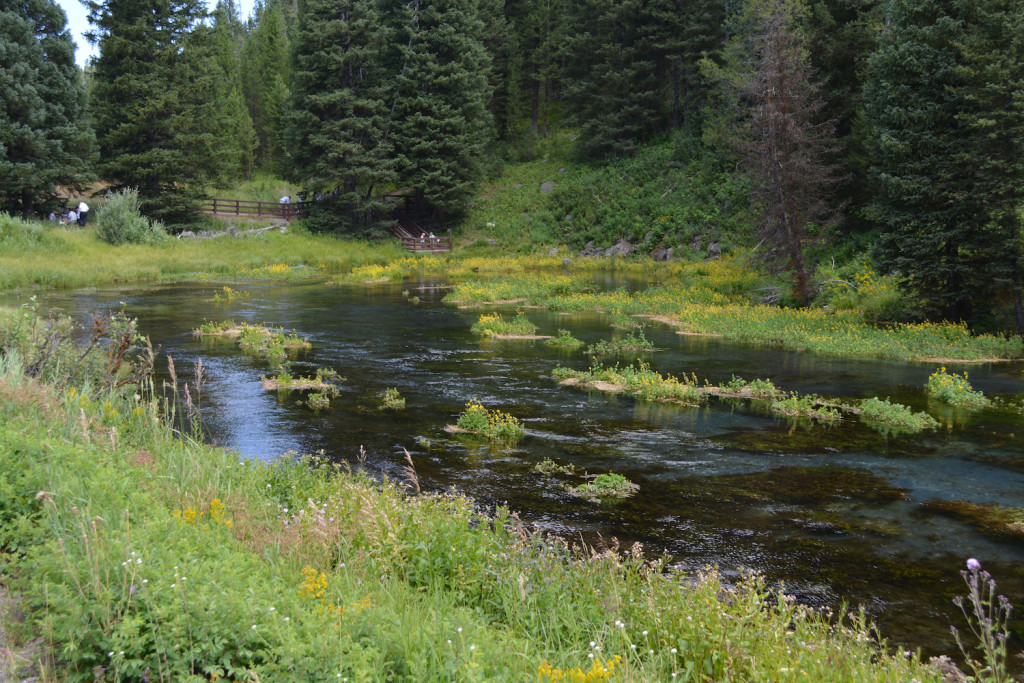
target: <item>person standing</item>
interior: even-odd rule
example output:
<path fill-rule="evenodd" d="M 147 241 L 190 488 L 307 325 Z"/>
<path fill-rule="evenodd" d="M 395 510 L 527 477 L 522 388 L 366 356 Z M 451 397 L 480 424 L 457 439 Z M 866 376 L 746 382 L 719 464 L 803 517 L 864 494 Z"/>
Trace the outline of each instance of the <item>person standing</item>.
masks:
<path fill-rule="evenodd" d="M 81 201 L 78 206 L 78 225 L 83 228 L 85 227 L 87 219 L 87 215 L 89 211 L 89 206 L 83 201 Z"/>

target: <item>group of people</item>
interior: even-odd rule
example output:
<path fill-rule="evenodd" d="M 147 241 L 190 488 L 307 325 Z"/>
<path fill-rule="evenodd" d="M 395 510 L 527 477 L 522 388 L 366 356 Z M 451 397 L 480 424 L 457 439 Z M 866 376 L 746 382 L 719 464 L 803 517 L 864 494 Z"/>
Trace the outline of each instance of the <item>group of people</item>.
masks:
<path fill-rule="evenodd" d="M 59 216 L 51 211 L 47 219 L 58 222 L 62 225 L 71 225 L 76 224 L 83 229 L 86 225 L 89 206 L 82 200 L 77 207 L 65 208 Z"/>
<path fill-rule="evenodd" d="M 436 237 L 433 232 L 430 232 L 429 235 L 425 232 L 421 232 L 420 242 L 423 246 L 429 239 L 429 243 L 432 245 L 439 241 Z"/>

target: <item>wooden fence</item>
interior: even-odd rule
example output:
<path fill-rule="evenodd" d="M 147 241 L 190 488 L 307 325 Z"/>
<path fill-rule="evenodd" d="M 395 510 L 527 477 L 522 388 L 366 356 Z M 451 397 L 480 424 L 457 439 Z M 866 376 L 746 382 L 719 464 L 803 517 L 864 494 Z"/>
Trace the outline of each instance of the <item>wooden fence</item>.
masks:
<path fill-rule="evenodd" d="M 261 217 L 277 217 L 287 220 L 297 219 L 305 216 L 308 202 L 285 203 L 213 198 L 204 201 L 203 212 L 220 216 Z"/>
<path fill-rule="evenodd" d="M 432 239 L 429 235 L 424 238 L 407 237 L 403 236 L 401 240 L 403 248 L 414 253 L 423 252 L 448 252 L 452 251 L 452 237 L 449 229 L 448 235 L 442 236 L 436 236 Z"/>

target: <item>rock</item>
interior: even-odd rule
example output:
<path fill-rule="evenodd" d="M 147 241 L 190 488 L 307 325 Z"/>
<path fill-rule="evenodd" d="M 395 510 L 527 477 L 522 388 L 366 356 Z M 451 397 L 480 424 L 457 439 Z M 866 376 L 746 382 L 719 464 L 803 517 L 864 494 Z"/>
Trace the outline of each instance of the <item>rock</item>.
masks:
<path fill-rule="evenodd" d="M 489 238 L 486 240 L 489 246 L 494 247 L 498 246 L 498 242 L 493 239 Z"/>
<path fill-rule="evenodd" d="M 642 244 L 646 246 L 648 244 L 649 244 L 653 236 L 653 232 L 649 231 L 645 236 Z"/>
<path fill-rule="evenodd" d="M 239 232 L 238 228 L 233 225 L 228 225 L 227 229 L 226 231 L 228 235 L 235 237 L 239 236 Z"/>
<path fill-rule="evenodd" d="M 564 266 L 568 267 L 572 265 L 573 263 L 573 259 L 569 258 L 563 258 L 561 261 L 563 265 Z"/>
<path fill-rule="evenodd" d="M 593 250 L 595 245 L 594 241 L 590 240 L 585 244 L 584 249 L 585 250 Z"/>
<path fill-rule="evenodd" d="M 666 250 L 665 259 L 667 261 L 673 260 L 673 256 L 674 248 L 669 248 Z"/>
<path fill-rule="evenodd" d="M 702 241 L 700 235 L 695 235 L 692 240 L 690 244 L 690 250 L 694 252 L 698 252 L 702 250 Z"/>
<path fill-rule="evenodd" d="M 185 231 L 177 234 L 177 239 L 194 239 L 196 236 L 194 232 L 190 231 Z"/>
<path fill-rule="evenodd" d="M 709 247 L 709 259 L 713 260 L 721 257 L 721 248 L 717 242 L 712 242 Z"/>
<path fill-rule="evenodd" d="M 549 251 L 549 256 L 553 256 L 557 255 L 559 250 L 558 249 L 553 247 Z"/>
<path fill-rule="evenodd" d="M 563 219 L 563 221 L 570 222 L 572 221 L 574 217 L 572 213 L 567 213 Z"/>
<path fill-rule="evenodd" d="M 666 248 L 663 241 L 651 251 L 651 258 L 655 261 L 666 261 L 671 250 Z"/>
<path fill-rule="evenodd" d="M 562 167 L 558 169 L 558 173 L 565 173 L 566 169 L 563 167 Z"/>
<path fill-rule="evenodd" d="M 543 194 L 548 194 L 553 191 L 555 187 L 555 183 L 552 181 L 548 181 L 543 183 L 540 187 L 540 192 Z"/>
<path fill-rule="evenodd" d="M 625 256 L 635 252 L 635 247 L 627 238 L 622 238 L 614 245 L 604 251 L 604 256 L 608 257 L 617 256 Z"/>

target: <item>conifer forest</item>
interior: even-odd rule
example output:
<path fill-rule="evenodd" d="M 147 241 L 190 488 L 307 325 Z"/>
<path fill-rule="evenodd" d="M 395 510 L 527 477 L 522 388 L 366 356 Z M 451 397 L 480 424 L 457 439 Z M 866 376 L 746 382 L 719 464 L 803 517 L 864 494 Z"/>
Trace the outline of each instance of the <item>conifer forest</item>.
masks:
<path fill-rule="evenodd" d="M 47 213 L 70 187 L 137 188 L 146 215 L 178 231 L 197 220 L 200 201 L 256 173 L 272 173 L 303 188 L 302 197 L 316 200 L 307 222 L 312 231 L 372 237 L 389 215 L 380 198 L 387 192 L 408 191 L 410 210 L 441 225 L 457 225 L 486 179 L 549 152 L 555 139 L 569 140 L 571 162 L 587 168 L 633 168 L 621 185 L 639 183 L 638 177 L 680 175 L 692 181 L 687 190 L 721 198 L 729 218 L 701 216 L 703 232 L 756 248 L 770 269 L 792 273 L 791 304 L 806 305 L 814 295 L 811 276 L 825 244 L 869 258 L 881 274 L 896 274 L 917 303 L 911 318 L 964 321 L 985 330 L 1024 331 L 1021 197 L 1024 182 L 1024 2 L 1010 0 L 260 0 L 247 18 L 231 0 L 220 0 L 212 11 L 200 0 L 86 0 L 97 56 L 80 70 L 62 10 L 51 0 L 1 0 L 0 13 L 0 201 L 4 210 L 27 217 Z M 654 244 L 673 231 L 658 223 L 679 184 L 667 179 L 664 194 L 649 195 L 595 230 L 562 218 L 587 212 L 587 206 L 557 193 L 545 209 L 551 240 L 580 248 L 591 239 L 609 244 L 622 237 Z"/>

